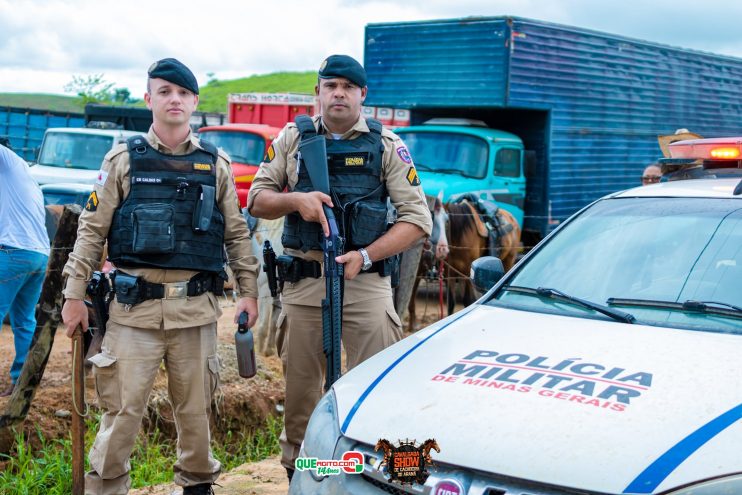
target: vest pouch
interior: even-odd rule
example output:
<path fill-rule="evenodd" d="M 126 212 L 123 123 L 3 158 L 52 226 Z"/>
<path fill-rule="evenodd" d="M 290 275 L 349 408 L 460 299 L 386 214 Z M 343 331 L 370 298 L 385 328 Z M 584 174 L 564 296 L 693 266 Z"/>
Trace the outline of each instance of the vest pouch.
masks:
<path fill-rule="evenodd" d="M 215 186 L 201 185 L 199 193 L 199 199 L 196 205 L 193 216 L 192 225 L 193 230 L 197 232 L 207 232 L 210 226 L 215 202 Z"/>
<path fill-rule="evenodd" d="M 352 205 L 350 217 L 350 242 L 353 247 L 364 247 L 369 245 L 385 233 L 387 225 L 387 209 L 386 204 L 379 201 L 360 201 Z"/>
<path fill-rule="evenodd" d="M 173 205 L 160 203 L 151 203 L 136 206 L 132 211 L 133 237 L 132 246 L 134 254 L 152 254 L 173 253 L 175 248 L 175 227 L 174 223 L 175 211 Z"/>

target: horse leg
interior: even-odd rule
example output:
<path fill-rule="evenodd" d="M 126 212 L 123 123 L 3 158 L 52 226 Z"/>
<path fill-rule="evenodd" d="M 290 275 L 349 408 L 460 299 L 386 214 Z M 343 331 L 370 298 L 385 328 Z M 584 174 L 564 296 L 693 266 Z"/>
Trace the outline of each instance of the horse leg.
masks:
<path fill-rule="evenodd" d="M 458 287 L 458 281 L 454 279 L 449 278 L 447 284 L 447 305 L 448 315 L 453 314 L 455 308 L 456 300 L 456 291 Z"/>
<path fill-rule="evenodd" d="M 420 282 L 420 278 L 416 277 L 412 287 L 411 296 L 408 305 L 408 326 L 407 328 L 408 332 L 414 332 L 416 323 L 416 315 L 415 311 L 416 305 L 416 294 Z"/>

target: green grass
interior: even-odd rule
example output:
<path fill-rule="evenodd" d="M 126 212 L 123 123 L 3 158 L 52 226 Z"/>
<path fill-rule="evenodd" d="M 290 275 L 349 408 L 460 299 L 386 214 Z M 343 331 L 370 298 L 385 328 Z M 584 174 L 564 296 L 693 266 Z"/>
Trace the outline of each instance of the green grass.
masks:
<path fill-rule="evenodd" d="M 199 111 L 226 113 L 227 107 L 227 95 L 231 93 L 252 92 L 283 93 L 313 93 L 316 82 L 316 72 L 312 71 L 305 72 L 282 72 L 252 76 L 233 80 L 214 80 L 200 88 Z M 69 96 L 29 93 L 0 93 L 0 107 L 5 106 L 80 113 L 84 112 L 84 106 L 81 98 Z M 139 102 L 133 106 L 144 106 L 144 102 Z"/>
<path fill-rule="evenodd" d="M 315 71 L 305 72 L 283 72 L 260 75 L 255 75 L 250 77 L 226 81 L 215 80 L 200 88 L 200 97 L 199 110 L 206 112 L 217 112 L 226 113 L 227 107 L 227 96 L 231 93 L 254 92 L 279 93 L 306 93 L 313 94 L 317 76 Z"/>
<path fill-rule="evenodd" d="M 15 450 L 9 455 L 0 454 L 0 461 L 8 462 L 0 475 L 0 495 L 66 495 L 71 493 L 71 438 L 47 441 L 38 429 L 36 433 L 42 447 L 34 452 L 29 447 L 28 441 L 18 432 L 15 437 Z M 132 469 L 131 474 L 133 488 L 172 482 L 172 466 L 176 459 L 174 441 L 166 439 L 156 430 L 152 433 L 139 433 L 131 460 Z M 282 425 L 281 418 L 271 417 L 264 428 L 249 436 L 228 434 L 228 438 L 223 442 L 213 442 L 212 448 L 215 456 L 222 464 L 223 473 L 247 462 L 255 462 L 280 452 L 278 440 Z M 98 418 L 87 421 L 86 442 L 86 454 L 92 444 L 98 425 Z M 90 467 L 86 461 L 86 471 Z"/>
<path fill-rule="evenodd" d="M 84 106 L 81 98 L 69 96 L 33 93 L 0 93 L 0 107 L 11 107 L 28 108 L 63 112 L 84 113 Z"/>

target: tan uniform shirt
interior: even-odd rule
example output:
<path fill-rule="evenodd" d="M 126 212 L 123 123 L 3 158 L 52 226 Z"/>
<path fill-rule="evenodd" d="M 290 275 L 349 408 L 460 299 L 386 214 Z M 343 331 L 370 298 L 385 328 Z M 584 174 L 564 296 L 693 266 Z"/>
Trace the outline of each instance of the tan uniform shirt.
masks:
<path fill-rule="evenodd" d="M 74 248 L 64 269 L 64 274 L 68 277 L 64 293 L 66 298 L 83 299 L 87 283 L 93 272 L 98 269 L 114 212 L 130 192 L 129 156 L 126 144 L 120 144 L 105 156 L 101 169 L 102 173 L 94 189 L 98 199 L 97 209 L 93 211 L 83 210 L 80 219 L 77 238 Z M 225 220 L 224 239 L 230 266 L 235 276 L 241 297 L 257 297 L 257 277 L 260 264 L 252 252 L 245 220 L 240 211 L 229 157 L 220 149 L 216 165 L 217 204 Z M 127 312 L 122 304 L 115 301 L 110 305 L 110 319 L 117 323 L 142 328 L 186 328 L 215 322 L 221 313 L 217 299 L 210 291 L 199 296 L 176 299 L 148 300 L 134 306 Z M 127 273 L 139 276 L 152 283 L 178 282 L 186 281 L 195 275 L 196 271 L 124 267 Z M 168 148 L 150 128 L 146 138 L 155 149 L 165 154 L 184 155 L 201 148 L 198 138 L 190 133 L 184 142 L 173 149 Z"/>
<path fill-rule="evenodd" d="M 422 229 L 427 237 L 431 233 L 432 221 L 423 190 L 408 151 L 400 137 L 384 127 L 382 131 L 382 141 L 384 148 L 382 159 L 381 180 L 385 182 L 391 201 L 397 212 L 397 221 L 412 223 Z M 282 191 L 287 187 L 292 190 L 298 182 L 297 156 L 300 134 L 295 123 L 289 123 L 273 142 L 268 154 L 270 160 L 262 163 L 252 183 L 248 200 L 248 210 L 252 207 L 254 200 L 262 190 Z M 361 274 L 353 280 L 345 281 L 345 302 L 352 303 L 358 300 L 389 296 L 389 277 L 381 278 L 377 273 Z M 370 131 L 364 118 L 359 117 L 358 122 L 339 139 L 354 139 Z M 317 261 L 322 261 L 322 252 L 313 250 L 305 253 L 299 250 L 286 248 L 286 254 Z M 318 305 L 325 292 L 320 292 L 300 298 L 300 304 Z M 314 116 L 313 121 L 319 133 L 321 126 L 327 136 L 332 136 L 323 126 L 320 116 Z M 292 284 L 286 284 L 283 295 L 293 298 L 294 294 Z M 362 291 L 352 290 L 357 284 Z"/>

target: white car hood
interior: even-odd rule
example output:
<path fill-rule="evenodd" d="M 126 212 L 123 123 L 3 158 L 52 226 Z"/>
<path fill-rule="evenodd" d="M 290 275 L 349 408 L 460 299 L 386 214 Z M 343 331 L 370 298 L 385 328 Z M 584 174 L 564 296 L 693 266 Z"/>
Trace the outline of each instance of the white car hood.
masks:
<path fill-rule="evenodd" d="M 707 478 L 742 471 L 742 336 L 629 325 L 610 321 L 556 316 L 477 305 L 414 335 L 358 366 L 335 384 L 339 423 L 345 436 L 373 446 L 381 437 L 390 441 L 435 439 L 442 452 L 432 452 L 434 461 L 553 485 L 613 493 L 652 493 Z"/>
<path fill-rule="evenodd" d="M 98 178 L 100 171 L 74 168 L 55 167 L 37 164 L 29 168 L 30 174 L 38 184 L 42 185 L 46 184 L 69 183 L 94 184 Z"/>

